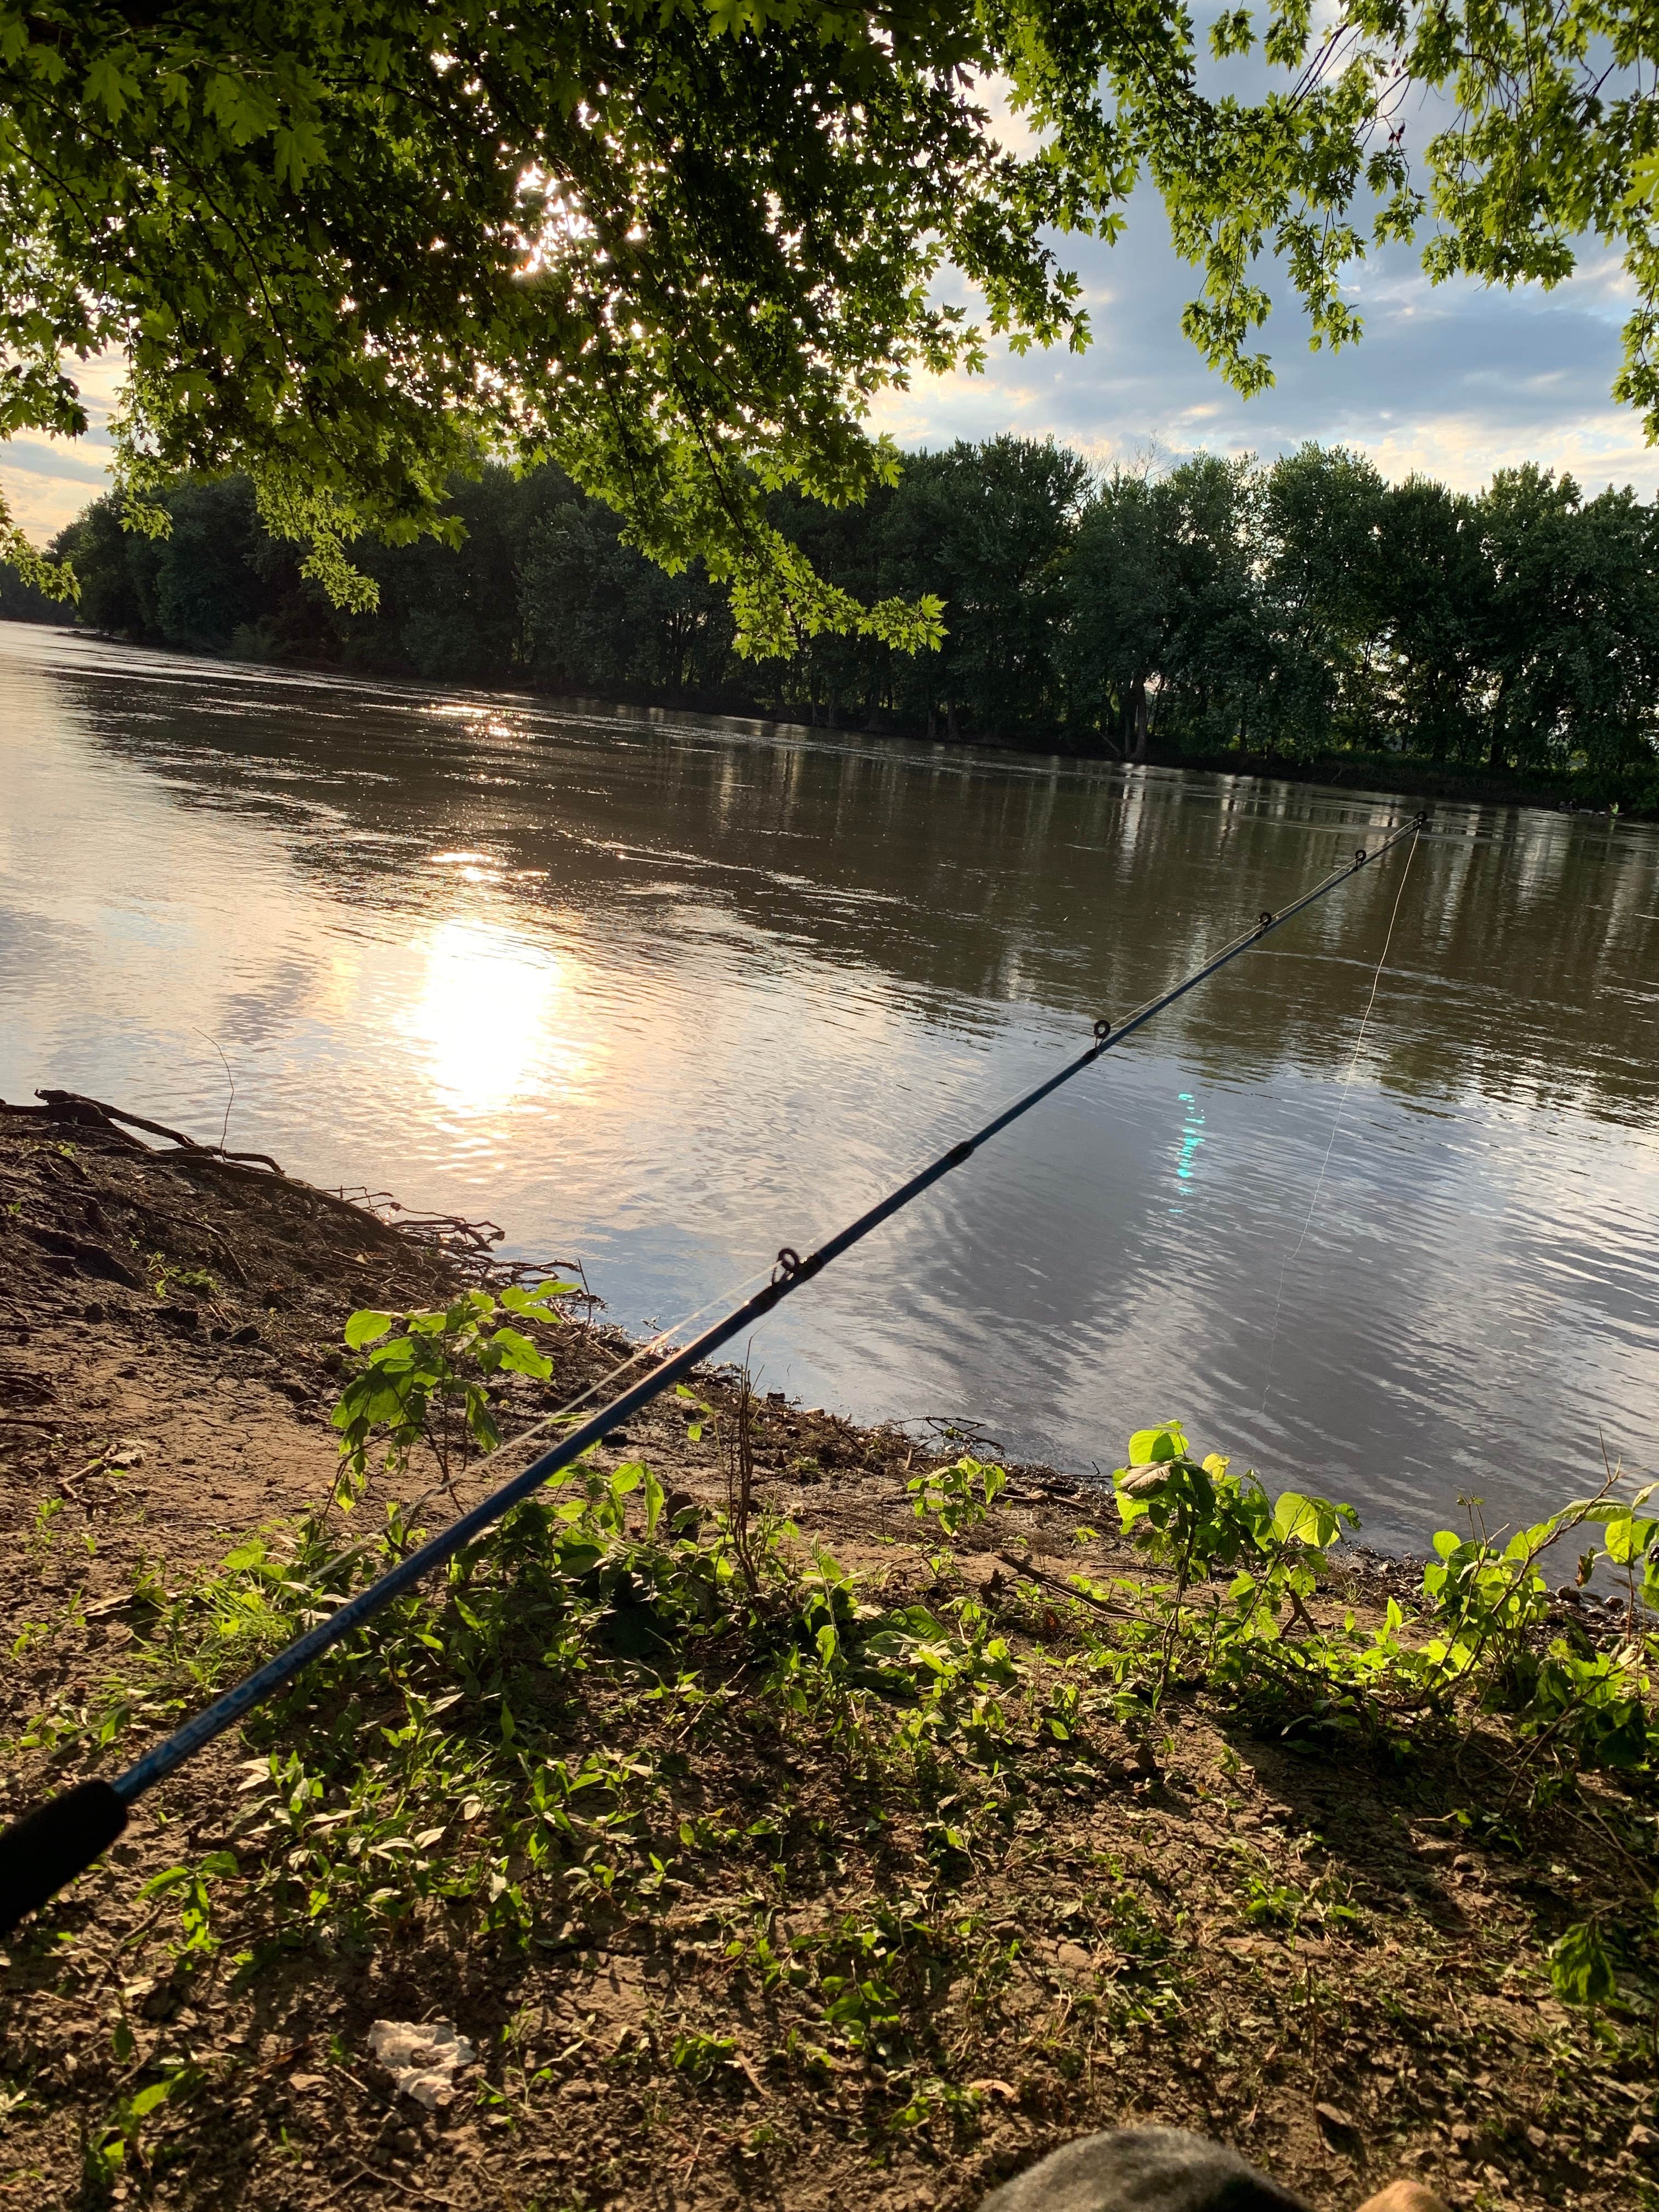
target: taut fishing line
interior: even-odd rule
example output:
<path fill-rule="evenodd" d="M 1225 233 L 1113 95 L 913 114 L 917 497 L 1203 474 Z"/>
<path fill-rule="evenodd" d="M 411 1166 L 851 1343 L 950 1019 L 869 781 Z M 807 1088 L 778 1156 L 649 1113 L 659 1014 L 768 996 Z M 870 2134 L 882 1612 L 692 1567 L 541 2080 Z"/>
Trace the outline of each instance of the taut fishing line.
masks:
<path fill-rule="evenodd" d="M 1414 835 L 1401 873 L 1383 945 L 1340 1096 L 1330 1137 L 1297 1243 L 1281 1261 L 1260 1413 L 1265 1414 L 1270 1388 L 1287 1272 L 1304 1248 L 1318 1204 L 1358 1065 L 1361 1048 L 1387 959 L 1408 874 L 1420 837 Z"/>
<path fill-rule="evenodd" d="M 915 1173 L 805 1256 L 790 1246 L 781 1248 L 769 1281 L 677 1348 L 659 1337 L 550 1421 L 567 1423 L 577 1406 L 660 1348 L 661 1359 L 490 1494 L 410 1553 L 157 1744 L 112 1781 L 90 1780 L 47 1801 L 0 1835 L 0 1934 L 92 1864 L 122 1832 L 133 1802 L 333 1645 L 361 1627 L 624 1422 L 770 1313 L 777 1304 L 972 1157 L 976 1151 L 1174 1003 L 1408 836 L 1416 837 L 1426 817 L 1419 816 L 1387 834 L 1371 854 L 1365 848 L 1277 913 L 1268 911 L 1193 972 L 1116 1024 L 1099 1018 L 1090 1046 Z M 522 1446 L 522 1435 L 502 1449 Z"/>

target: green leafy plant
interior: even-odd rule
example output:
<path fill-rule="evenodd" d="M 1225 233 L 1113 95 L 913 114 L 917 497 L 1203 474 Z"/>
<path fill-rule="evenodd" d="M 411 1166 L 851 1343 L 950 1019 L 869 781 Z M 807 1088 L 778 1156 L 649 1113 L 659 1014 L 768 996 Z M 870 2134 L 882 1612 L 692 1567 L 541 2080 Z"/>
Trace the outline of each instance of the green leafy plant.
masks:
<path fill-rule="evenodd" d="M 361 1365 L 343 1391 L 332 1415 L 343 1463 L 337 1496 L 348 1510 L 360 1499 L 368 1478 L 371 1439 L 379 1438 L 386 1474 L 402 1478 L 423 1448 L 447 1489 L 475 1454 L 488 1454 L 501 1443 L 489 1386 L 499 1377 L 514 1373 L 544 1381 L 551 1372 L 550 1362 L 520 1330 L 497 1318 L 502 1313 L 538 1325 L 559 1322 L 558 1298 L 580 1291 L 580 1285 L 550 1280 L 530 1289 L 509 1287 L 498 1298 L 483 1291 L 466 1291 L 442 1309 L 397 1314 L 363 1310 L 350 1316 L 343 1334 L 347 1349 L 361 1355 Z"/>
<path fill-rule="evenodd" d="M 917 1521 L 931 1520 L 945 1537 L 952 1538 L 986 1522 L 1008 1481 L 1005 1470 L 965 1454 L 950 1465 L 913 1476 L 906 1485 Z"/>
<path fill-rule="evenodd" d="M 719 2071 L 732 2065 L 737 2048 L 734 2038 L 690 2029 L 677 2033 L 672 2048 L 672 2062 L 674 2067 L 702 2084 L 711 2080 Z"/>
<path fill-rule="evenodd" d="M 1353 1508 L 1287 1490 L 1273 1500 L 1254 1471 L 1234 1476 L 1228 1458 L 1212 1454 L 1200 1461 L 1193 1454 L 1178 1421 L 1136 1432 L 1130 1439 L 1127 1466 L 1115 1471 L 1114 1480 L 1121 1522 L 1153 1560 L 1175 1571 L 1161 1649 L 1160 1688 L 1166 1685 L 1180 1646 L 1189 1591 L 1197 1578 L 1236 1569 L 1224 1603 L 1212 1597 L 1205 1625 L 1212 1654 L 1219 1641 L 1235 1648 L 1248 1638 L 1275 1641 L 1280 1633 L 1279 1610 L 1286 1602 L 1302 1621 L 1329 1547 L 1359 1523 Z"/>
<path fill-rule="evenodd" d="M 158 2080 L 138 2087 L 118 2100 L 112 2122 L 100 2132 L 88 2154 L 88 2164 L 100 2182 L 107 2185 L 130 2166 L 142 2172 L 148 2166 L 146 2125 L 173 2101 L 182 2101 L 199 2087 L 205 2077 L 200 2067 L 180 2061 Z"/>
<path fill-rule="evenodd" d="M 1616 1995 L 1617 1984 L 1613 1966 L 1599 1927 L 1593 1921 L 1571 1923 L 1551 1947 L 1548 1954 L 1552 1984 L 1558 1996 L 1563 2001 L 1588 2008 L 1605 2004 Z"/>

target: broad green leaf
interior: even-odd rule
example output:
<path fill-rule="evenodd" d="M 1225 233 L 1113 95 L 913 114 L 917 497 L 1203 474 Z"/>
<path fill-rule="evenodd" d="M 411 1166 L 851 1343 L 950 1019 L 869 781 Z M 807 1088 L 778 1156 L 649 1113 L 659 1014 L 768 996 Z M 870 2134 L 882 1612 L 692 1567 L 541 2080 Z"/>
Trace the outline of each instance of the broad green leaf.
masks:
<path fill-rule="evenodd" d="M 1550 1948 L 1548 1954 L 1552 1981 L 1557 1994 L 1563 2001 L 1583 2006 L 1604 2004 L 1615 1996 L 1618 1984 L 1600 1929 L 1593 1921 L 1571 1924 Z"/>
<path fill-rule="evenodd" d="M 1188 1449 L 1184 1431 L 1178 1422 L 1168 1421 L 1157 1427 L 1135 1432 L 1129 1440 L 1128 1454 L 1129 1464 L 1133 1468 L 1186 1456 Z"/>
<path fill-rule="evenodd" d="M 562 1297 L 580 1292 L 581 1286 L 578 1283 L 550 1279 L 530 1287 L 514 1285 L 502 1290 L 500 1301 L 503 1309 L 544 1321 L 562 1320 L 551 1303 Z"/>
<path fill-rule="evenodd" d="M 542 1380 L 547 1379 L 552 1373 L 551 1362 L 527 1339 L 517 1331 L 504 1327 L 495 1329 L 490 1339 L 490 1344 L 499 1351 L 501 1365 L 509 1370 Z"/>
<path fill-rule="evenodd" d="M 1648 1555 L 1659 1522 L 1626 1511 L 1608 1522 L 1606 1533 L 1606 1547 L 1608 1559 L 1618 1566 L 1627 1566 Z"/>
<path fill-rule="evenodd" d="M 149 1880 L 141 1888 L 140 1895 L 146 1898 L 164 1893 L 181 1885 L 190 1883 L 194 1878 L 190 1869 L 180 1866 L 167 1869 Z"/>
<path fill-rule="evenodd" d="M 382 1337 L 393 1326 L 396 1316 L 367 1309 L 355 1313 L 349 1319 L 344 1328 L 344 1341 L 349 1347 L 357 1349 Z"/>

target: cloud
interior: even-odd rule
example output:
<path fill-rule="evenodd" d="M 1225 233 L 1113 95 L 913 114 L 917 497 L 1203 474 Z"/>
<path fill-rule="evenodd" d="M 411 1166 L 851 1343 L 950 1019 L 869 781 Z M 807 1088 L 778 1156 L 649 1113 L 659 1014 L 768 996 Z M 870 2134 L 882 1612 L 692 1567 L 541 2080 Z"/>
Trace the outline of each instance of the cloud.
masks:
<path fill-rule="evenodd" d="M 15 436 L 5 447 L 5 464 L 9 469 L 84 483 L 104 484 L 107 477 L 107 465 L 92 459 L 87 449 L 93 441 L 72 442 L 52 439 Z"/>
<path fill-rule="evenodd" d="M 1062 257 L 1082 280 L 1095 337 L 1087 352 L 994 356 L 983 376 L 927 377 L 878 400 L 871 422 L 908 447 L 1009 432 L 1061 439 L 1105 465 L 1155 448 L 1171 458 L 1196 449 L 1274 455 L 1310 439 L 1361 449 L 1392 479 L 1419 471 L 1475 490 L 1498 468 L 1529 459 L 1573 473 L 1591 488 L 1631 481 L 1644 495 L 1659 492 L 1659 452 L 1646 446 L 1639 417 L 1611 400 L 1631 283 L 1614 258 L 1598 252 L 1554 294 L 1496 290 L 1464 279 L 1433 287 L 1411 251 L 1393 247 L 1358 268 L 1348 295 L 1365 324 L 1360 343 L 1335 354 L 1309 350 L 1305 320 L 1280 283 L 1261 343 L 1273 362 L 1275 386 L 1246 402 L 1209 370 L 1180 331 L 1181 308 L 1199 289 L 1199 274 L 1175 255 L 1157 196 L 1143 191 L 1131 203 L 1127 235 L 1115 248 L 1087 240 L 1062 240 Z"/>
<path fill-rule="evenodd" d="M 77 441 L 26 433 L 0 443 L 0 488 L 12 516 L 40 544 L 72 520 L 108 485 L 109 421 L 118 402 L 123 366 L 120 356 L 108 353 L 70 367 L 88 417 L 88 434 Z"/>

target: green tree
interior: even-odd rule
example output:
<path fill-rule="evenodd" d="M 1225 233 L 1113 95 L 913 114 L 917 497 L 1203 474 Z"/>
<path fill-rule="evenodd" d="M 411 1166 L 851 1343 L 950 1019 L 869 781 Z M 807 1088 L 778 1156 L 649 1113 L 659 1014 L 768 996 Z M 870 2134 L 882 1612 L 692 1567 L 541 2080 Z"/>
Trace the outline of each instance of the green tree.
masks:
<path fill-rule="evenodd" d="M 1373 464 L 1351 453 L 1308 445 L 1273 464 L 1264 486 L 1263 588 L 1274 648 L 1273 678 L 1264 703 L 1262 735 L 1295 752 L 1314 755 L 1370 727 L 1375 716 L 1380 541 L 1385 487 Z"/>
<path fill-rule="evenodd" d="M 519 568 L 534 492 L 551 491 L 550 483 L 522 483 L 507 468 L 487 465 L 476 481 L 458 475 L 451 483 L 448 512 L 463 524 L 465 535 L 456 546 L 429 539 L 365 551 L 364 566 L 377 585 L 378 605 L 373 611 L 343 614 L 335 625 L 347 663 L 411 672 L 426 678 L 477 684 L 513 681 L 524 669 L 525 639 Z"/>
<path fill-rule="evenodd" d="M 1621 391 L 1659 423 L 1658 22 L 1619 0 L 1574 0 L 1543 14 L 1528 0 L 1351 0 L 1316 33 L 1309 0 L 1279 0 L 1259 29 L 1242 6 L 1211 23 L 1212 52 L 1266 64 L 1259 98 L 1201 90 L 1194 18 L 1172 4 L 1062 5 L 1060 0 L 178 0 L 166 9 L 96 0 L 0 0 L 0 430 L 86 431 L 77 363 L 117 348 L 131 371 L 118 432 L 125 524 L 166 530 L 165 488 L 183 474 L 246 472 L 267 526 L 308 545 L 307 571 L 346 605 L 368 606 L 374 582 L 345 556 L 356 537 L 459 538 L 450 479 L 486 461 L 554 462 L 621 514 L 630 542 L 672 568 L 699 556 L 732 586 L 740 645 L 784 652 L 833 626 L 912 647 L 935 635 L 931 605 L 859 602 L 822 580 L 771 523 L 768 501 L 784 484 L 839 505 L 891 478 L 896 455 L 863 428 L 871 396 L 915 372 L 981 362 L 988 340 L 1085 343 L 1077 289 L 1049 242 L 1069 229 L 1115 237 L 1143 175 L 1162 192 L 1176 245 L 1204 273 L 1185 325 L 1208 359 L 1248 392 L 1271 376 L 1253 341 L 1268 307 L 1257 264 L 1279 255 L 1322 345 L 1358 334 L 1341 280 L 1373 240 L 1407 237 L 1431 217 L 1431 271 L 1557 282 L 1587 231 L 1623 251 L 1636 292 Z M 1447 124 L 1414 169 L 1395 115 L 1423 88 L 1439 94 Z M 984 328 L 940 297 L 958 277 L 987 301 Z M 7 520 L 3 550 L 60 587 Z M 1000 135 L 985 88 L 994 84 L 1023 128 Z"/>
<path fill-rule="evenodd" d="M 1130 757 L 1145 758 L 1151 737 L 1226 742 L 1249 722 L 1250 699 L 1263 685 L 1267 670 L 1257 580 L 1260 528 L 1260 482 L 1251 462 L 1199 456 L 1160 476 L 1147 471 L 1116 471 L 1084 516 L 1065 577 L 1066 620 L 1063 654 L 1072 714 L 1083 727 L 1098 730 Z"/>
<path fill-rule="evenodd" d="M 1659 672 L 1659 607 L 1656 604 L 1655 556 L 1659 551 L 1659 518 L 1629 492 L 1608 491 L 1586 506 L 1576 481 L 1528 464 L 1495 476 L 1479 507 L 1483 540 L 1492 572 L 1492 593 L 1484 638 L 1489 764 L 1526 769 L 1589 764 L 1616 769 L 1653 758 L 1656 728 L 1655 689 Z"/>
<path fill-rule="evenodd" d="M 1004 435 L 976 446 L 959 441 L 946 452 L 911 456 L 879 524 L 884 586 L 936 599 L 943 609 L 945 634 L 939 653 L 893 672 L 894 696 L 901 711 L 955 736 L 969 732 L 996 737 L 1054 728 L 1061 715 L 1054 647 L 1063 586 L 1063 566 L 1087 487 L 1089 471 L 1080 456 L 1054 443 Z"/>
<path fill-rule="evenodd" d="M 161 499 L 169 527 L 165 537 L 135 536 L 121 528 L 118 495 L 105 495 L 55 542 L 59 556 L 73 561 L 82 583 L 82 610 L 94 628 L 145 641 L 191 650 L 226 651 L 238 629 L 258 621 L 269 596 L 255 565 L 261 536 L 252 487 L 245 477 L 216 480 L 190 480 L 167 487 Z"/>
<path fill-rule="evenodd" d="M 562 496 L 546 501 L 526 536 L 520 555 L 519 589 L 526 672 L 546 688 L 618 696 L 664 697 L 675 703 L 720 693 L 728 674 L 733 627 L 726 596 L 712 585 L 700 561 L 672 575 L 624 544 L 617 516 L 565 483 Z"/>
<path fill-rule="evenodd" d="M 1492 580 L 1475 499 L 1416 475 L 1389 490 L 1383 500 L 1374 581 L 1378 600 L 1371 627 L 1382 639 L 1385 663 L 1376 733 L 1382 741 L 1404 751 L 1425 751 L 1437 763 L 1473 756 L 1479 748 L 1484 702 L 1483 645 L 1490 623 Z"/>

